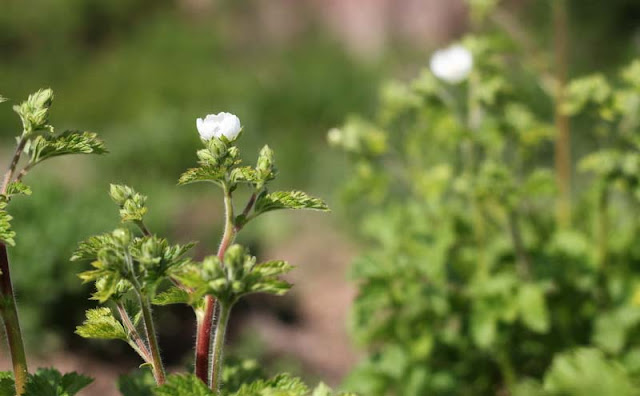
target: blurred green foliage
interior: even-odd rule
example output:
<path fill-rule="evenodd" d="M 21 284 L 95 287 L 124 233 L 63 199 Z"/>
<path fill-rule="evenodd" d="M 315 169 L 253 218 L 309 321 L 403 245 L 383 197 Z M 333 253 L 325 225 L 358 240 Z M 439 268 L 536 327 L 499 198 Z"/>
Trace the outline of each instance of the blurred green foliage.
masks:
<path fill-rule="evenodd" d="M 437 80 L 428 68 L 408 83 L 393 81 L 381 87 L 379 109 L 372 118 L 353 116 L 340 128 L 329 131 L 329 142 L 348 153 L 351 177 L 342 192 L 356 233 L 361 238 L 364 254 L 353 263 L 352 277 L 360 289 L 352 313 L 352 333 L 369 354 L 348 378 L 344 387 L 369 395 L 592 395 L 637 395 L 640 308 L 634 301 L 640 282 L 638 267 L 640 133 L 640 59 L 609 76 L 598 74 L 572 80 L 560 109 L 571 117 L 583 120 L 578 139 L 592 141 L 590 152 L 578 159 L 583 184 L 574 193 L 574 217 L 570 227 L 557 222 L 554 208 L 557 197 L 552 158 L 555 133 L 553 122 L 554 99 L 543 74 L 528 62 L 531 56 L 509 37 L 491 32 L 467 37 L 462 42 L 474 54 L 474 68 L 465 84 L 453 85 Z"/>

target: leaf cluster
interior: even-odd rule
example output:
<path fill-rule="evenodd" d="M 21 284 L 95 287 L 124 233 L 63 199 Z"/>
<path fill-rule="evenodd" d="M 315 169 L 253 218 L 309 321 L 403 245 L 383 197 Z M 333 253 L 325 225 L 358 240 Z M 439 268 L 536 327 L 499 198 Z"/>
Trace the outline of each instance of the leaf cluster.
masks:
<path fill-rule="evenodd" d="M 23 396 L 73 396 L 93 382 L 93 379 L 83 375 L 74 372 L 63 374 L 52 368 L 39 369 L 34 373 L 29 375 L 24 391 Z M 14 396 L 16 393 L 12 373 L 8 372 L 0 372 L 0 396 Z"/>
<path fill-rule="evenodd" d="M 212 295 L 222 303 L 230 306 L 243 296 L 252 293 L 267 293 L 277 295 L 283 295 L 292 285 L 278 277 L 294 269 L 293 267 L 284 261 L 278 260 L 260 263 L 256 263 L 256 258 L 250 255 L 244 247 L 236 244 L 231 246 L 226 252 L 222 261 L 215 256 L 208 256 L 199 264 L 193 264 L 179 268 L 174 275 L 182 284 L 190 288 L 195 296 Z M 173 296 L 176 302 L 189 302 L 180 300 L 183 296 L 173 288 L 164 294 L 159 296 L 168 299 Z"/>

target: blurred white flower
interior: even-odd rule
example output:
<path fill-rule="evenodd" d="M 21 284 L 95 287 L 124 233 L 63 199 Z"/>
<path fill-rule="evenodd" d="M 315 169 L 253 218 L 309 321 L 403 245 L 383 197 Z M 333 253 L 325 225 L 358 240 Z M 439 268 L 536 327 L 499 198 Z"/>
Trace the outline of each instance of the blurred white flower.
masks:
<path fill-rule="evenodd" d="M 340 145 L 343 139 L 343 136 L 342 131 L 337 128 L 331 128 L 328 132 L 327 136 L 329 144 L 336 146 Z"/>
<path fill-rule="evenodd" d="M 459 83 L 466 79 L 471 71 L 473 64 L 473 57 L 470 51 L 461 45 L 453 45 L 449 47 L 435 52 L 432 56 L 430 62 L 430 69 L 435 76 L 440 79 L 453 84 Z"/>
<path fill-rule="evenodd" d="M 199 134 L 203 140 L 209 140 L 214 137 L 219 138 L 224 135 L 230 142 L 237 138 L 242 128 L 239 118 L 233 114 L 225 112 L 219 112 L 221 113 L 207 115 L 204 119 L 198 118 L 196 123 Z"/>

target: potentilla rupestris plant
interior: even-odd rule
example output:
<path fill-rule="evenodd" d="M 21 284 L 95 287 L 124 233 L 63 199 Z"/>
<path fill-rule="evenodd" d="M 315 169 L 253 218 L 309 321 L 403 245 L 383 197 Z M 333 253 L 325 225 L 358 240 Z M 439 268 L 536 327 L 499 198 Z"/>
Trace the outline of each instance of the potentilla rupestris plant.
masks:
<path fill-rule="evenodd" d="M 42 89 L 28 97 L 26 101 L 12 108 L 19 115 L 24 129 L 16 139 L 16 147 L 7 170 L 3 177 L 0 192 L 0 314 L 4 323 L 5 332 L 13 366 L 14 382 L 7 386 L 20 395 L 36 382 L 47 376 L 55 383 L 54 375 L 50 371 L 36 373 L 41 376 L 34 381 L 30 379 L 11 278 L 8 247 L 15 245 L 15 233 L 11 228 L 10 222 L 12 218 L 8 211 L 8 206 L 12 199 L 19 195 L 31 195 L 31 189 L 22 181 L 31 169 L 48 159 L 69 154 L 101 154 L 106 152 L 104 145 L 95 133 L 71 130 L 56 134 L 54 127 L 49 124 L 49 111 L 54 98 L 52 89 Z M 66 378 L 67 383 L 87 384 L 90 380 L 74 374 Z M 0 103 L 8 100 L 0 96 Z M 0 383 L 0 389 L 7 389 Z M 26 158 L 26 162 L 21 163 L 22 158 Z M 62 380 L 62 376 L 57 375 L 57 379 Z"/>
<path fill-rule="evenodd" d="M 226 329 L 232 306 L 244 295 L 254 293 L 283 294 L 292 286 L 279 277 L 293 268 L 288 263 L 278 260 L 258 263 L 245 247 L 234 243 L 236 236 L 250 221 L 267 212 L 282 209 L 309 209 L 327 211 L 328 207 L 323 201 L 300 191 L 283 191 L 269 192 L 268 186 L 277 176 L 273 152 L 267 145 L 261 149 L 255 166 L 242 165 L 236 142 L 241 135 L 242 127 L 238 117 L 228 112 L 197 119 L 196 125 L 204 147 L 197 152 L 198 166 L 187 171 L 178 179 L 181 185 L 199 182 L 210 182 L 222 190 L 225 212 L 225 224 L 222 237 L 215 253 L 201 261 L 191 259 L 187 254 L 194 244 L 174 245 L 152 233 L 145 224 L 146 197 L 126 186 L 112 184 L 110 194 L 119 207 L 122 222 L 135 226 L 119 228 L 112 232 L 92 237 L 81 243 L 72 260 L 91 260 L 93 269 L 79 275 L 85 282 L 95 282 L 96 291 L 92 297 L 104 306 L 88 311 L 85 322 L 76 330 L 83 337 L 109 339 L 119 339 L 128 343 L 152 370 L 157 384 L 168 383 L 159 389 L 171 389 L 183 385 L 199 389 L 206 384 L 213 394 L 218 392 L 223 364 L 223 352 Z M 194 376 L 173 376 L 167 380 L 156 335 L 151 305 L 162 305 L 182 303 L 192 306 L 197 320 Z M 248 189 L 251 196 L 236 211 L 233 193 L 241 187 Z M 192 381 L 199 378 L 199 385 Z M 259 386 L 272 386 L 265 383 Z"/>

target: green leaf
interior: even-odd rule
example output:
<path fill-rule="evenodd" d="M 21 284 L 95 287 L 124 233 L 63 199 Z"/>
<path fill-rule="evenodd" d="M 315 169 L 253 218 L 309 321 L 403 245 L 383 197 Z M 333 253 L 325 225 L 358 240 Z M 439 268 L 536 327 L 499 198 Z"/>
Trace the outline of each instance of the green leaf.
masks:
<path fill-rule="evenodd" d="M 126 331 L 122 325 L 113 315 L 109 308 L 102 307 L 102 308 L 91 309 L 86 312 L 86 319 L 81 326 L 76 327 L 76 334 L 86 338 L 109 339 L 118 339 L 126 341 L 128 339 Z"/>
<path fill-rule="evenodd" d="M 98 253 L 101 249 L 113 246 L 113 239 L 111 234 L 106 233 L 100 235 L 92 236 L 88 239 L 79 243 L 78 247 L 70 259 L 72 261 L 85 261 L 96 260 L 98 256 Z"/>
<path fill-rule="evenodd" d="M 200 167 L 198 168 L 193 168 L 189 169 L 182 174 L 179 179 L 178 184 L 183 185 L 198 182 L 213 182 L 219 185 L 224 179 L 225 175 L 224 171 L 219 168 L 211 167 Z"/>
<path fill-rule="evenodd" d="M 147 369 L 137 370 L 132 374 L 123 375 L 118 378 L 118 388 L 123 396 L 153 396 L 153 391 L 156 387 L 156 382 L 150 370 Z"/>
<path fill-rule="evenodd" d="M 254 271 L 262 276 L 267 277 L 277 276 L 282 275 L 291 271 L 294 267 L 285 261 L 281 260 L 273 260 L 257 264 L 253 269 Z"/>
<path fill-rule="evenodd" d="M 628 333 L 640 323 L 640 310 L 634 306 L 623 306 L 609 312 L 602 312 L 595 320 L 594 332 L 592 338 L 592 342 L 606 352 L 616 355 L 623 351 L 628 342 Z"/>
<path fill-rule="evenodd" d="M 607 359 L 601 351 L 594 348 L 582 348 L 566 353 L 557 355 L 554 359 L 550 369 L 545 375 L 543 389 L 551 395 L 569 395 L 586 396 L 591 395 L 614 396 L 626 396 L 637 395 L 636 386 L 621 364 L 615 361 Z"/>
<path fill-rule="evenodd" d="M 169 376 L 165 384 L 155 389 L 154 392 L 155 396 L 214 396 L 215 394 L 202 381 L 192 374 L 175 374 Z"/>
<path fill-rule="evenodd" d="M 550 324 L 549 314 L 545 300 L 544 291 L 541 286 L 532 284 L 526 284 L 520 287 L 517 298 L 520 312 L 520 316 L 524 324 L 530 329 L 539 333 L 545 333 L 549 330 Z"/>
<path fill-rule="evenodd" d="M 24 396 L 72 396 L 76 394 L 81 390 L 93 382 L 92 378 L 76 373 L 69 373 L 62 375 L 58 370 L 51 368 L 46 369 L 38 369 L 35 374 L 30 375 L 25 388 Z"/>
<path fill-rule="evenodd" d="M 13 377 L 13 373 L 8 371 L 2 371 L 0 374 L 0 396 L 13 396 L 17 393 L 15 391 L 15 386 Z"/>
<path fill-rule="evenodd" d="M 255 206 L 255 215 L 270 211 L 282 209 L 307 209 L 325 211 L 329 210 L 328 206 L 320 199 L 312 197 L 301 191 L 290 191 L 288 192 L 282 191 L 270 193 L 263 193 L 258 196 Z"/>
<path fill-rule="evenodd" d="M 178 287 L 174 286 L 156 296 L 155 297 L 152 302 L 156 305 L 184 304 L 190 304 L 190 296 L 188 292 Z"/>
<path fill-rule="evenodd" d="M 31 188 L 20 181 L 13 181 L 8 185 L 6 194 L 5 195 L 6 197 L 10 197 L 16 195 L 27 195 L 27 196 L 32 194 Z"/>
<path fill-rule="evenodd" d="M 6 201 L 0 201 L 0 241 L 1 241 L 11 246 L 15 246 L 15 240 L 14 242 L 15 232 L 11 228 L 10 220 L 12 220 L 12 216 L 5 210 L 7 205 Z"/>
<path fill-rule="evenodd" d="M 259 380 L 249 384 L 242 385 L 238 391 L 232 396 L 274 396 L 278 395 L 287 396 L 304 396 L 308 395 L 309 391 L 308 387 L 298 378 L 293 377 L 288 374 L 280 374 L 275 377 L 268 380 Z"/>
<path fill-rule="evenodd" d="M 103 142 L 98 138 L 96 133 L 69 130 L 57 135 L 40 135 L 31 140 L 24 151 L 31 157 L 31 162 L 38 163 L 50 158 L 71 154 L 102 154 L 107 152 Z"/>
<path fill-rule="evenodd" d="M 495 340 L 497 335 L 497 326 L 496 319 L 489 313 L 482 309 L 475 309 L 471 317 L 471 333 L 473 340 L 478 347 L 483 348 L 489 348 Z"/>

